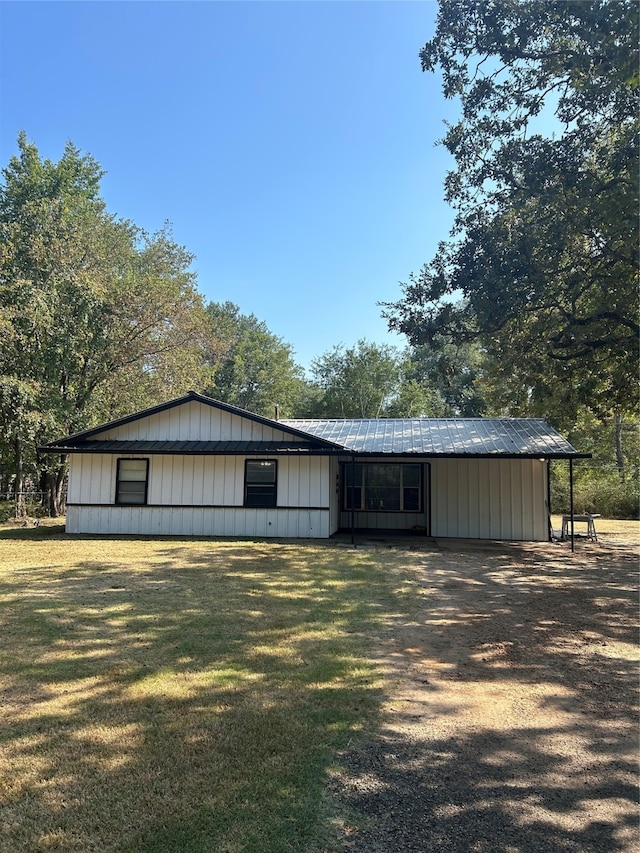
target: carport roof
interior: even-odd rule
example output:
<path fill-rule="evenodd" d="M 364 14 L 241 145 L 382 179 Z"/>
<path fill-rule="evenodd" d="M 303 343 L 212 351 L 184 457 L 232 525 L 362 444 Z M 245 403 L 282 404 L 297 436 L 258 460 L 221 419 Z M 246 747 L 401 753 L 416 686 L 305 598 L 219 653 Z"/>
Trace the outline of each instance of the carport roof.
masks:
<path fill-rule="evenodd" d="M 584 457 L 565 439 L 542 419 L 483 418 L 391 419 L 301 419 L 280 421 L 285 425 L 341 446 L 346 450 L 360 454 L 387 455 L 412 455 L 450 457 L 490 457 L 577 458 Z"/>

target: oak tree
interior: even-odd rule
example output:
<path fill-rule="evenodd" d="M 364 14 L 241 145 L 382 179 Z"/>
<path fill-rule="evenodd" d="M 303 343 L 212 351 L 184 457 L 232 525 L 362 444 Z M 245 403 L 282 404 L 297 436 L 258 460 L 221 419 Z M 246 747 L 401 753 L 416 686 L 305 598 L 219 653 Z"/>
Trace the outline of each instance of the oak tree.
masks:
<path fill-rule="evenodd" d="M 442 140 L 456 162 L 445 183 L 445 197 L 457 212 L 451 237 L 440 245 L 436 256 L 403 286 L 403 298 L 384 307 L 391 328 L 406 333 L 413 344 L 430 344 L 439 340 L 480 341 L 495 365 L 516 365 L 521 382 L 520 396 L 531 397 L 538 388 L 569 381 L 576 389 L 577 400 L 603 415 L 612 409 L 629 410 L 636 405 L 638 318 L 638 5 L 620 0 L 578 0 L 573 3 L 531 0 L 441 0 L 435 35 L 420 52 L 424 71 L 441 71 L 444 95 L 461 99 L 461 114 Z"/>

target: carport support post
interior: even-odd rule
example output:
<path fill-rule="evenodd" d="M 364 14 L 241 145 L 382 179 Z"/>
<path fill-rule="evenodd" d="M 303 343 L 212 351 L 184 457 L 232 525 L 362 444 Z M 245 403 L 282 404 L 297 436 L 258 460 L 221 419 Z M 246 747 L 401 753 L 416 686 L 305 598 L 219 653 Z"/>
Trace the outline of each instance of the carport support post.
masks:
<path fill-rule="evenodd" d="M 552 542 L 554 538 L 553 527 L 551 517 L 552 512 L 551 491 L 551 459 L 546 459 L 546 477 L 547 499 L 548 529 L 548 533 L 549 541 Z"/>
<path fill-rule="evenodd" d="M 574 552 L 575 550 L 574 521 L 574 489 L 573 466 L 573 458 L 569 458 L 569 476 L 570 498 L 571 533 L 571 551 Z"/>
<path fill-rule="evenodd" d="M 354 498 L 355 486 L 355 454 L 352 454 L 351 461 L 351 472 L 352 476 L 351 495 L 351 545 L 355 547 L 355 502 Z"/>

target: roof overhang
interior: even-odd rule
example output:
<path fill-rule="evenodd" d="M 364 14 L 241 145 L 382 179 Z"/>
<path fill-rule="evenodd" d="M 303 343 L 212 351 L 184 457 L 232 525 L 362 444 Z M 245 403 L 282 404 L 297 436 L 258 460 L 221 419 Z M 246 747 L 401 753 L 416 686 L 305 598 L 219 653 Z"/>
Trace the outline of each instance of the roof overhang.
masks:
<path fill-rule="evenodd" d="M 319 443 L 307 443 L 299 441 L 190 441 L 168 440 L 79 440 L 71 441 L 67 439 L 37 448 L 39 452 L 45 454 L 95 454 L 128 455 L 136 454 L 151 455 L 186 455 L 190 456 L 233 455 L 336 455 L 345 453 L 341 448 L 329 447 Z"/>
<path fill-rule="evenodd" d="M 58 454 L 161 455 L 209 456 L 218 455 L 253 455 L 334 456 L 363 459 L 419 459 L 423 460 L 442 459 L 538 459 L 543 461 L 591 458 L 591 454 L 533 453 L 474 453 L 470 452 L 444 453 L 363 451 L 298 442 L 276 441 L 194 441 L 160 440 L 64 440 L 37 448 L 41 454 Z"/>

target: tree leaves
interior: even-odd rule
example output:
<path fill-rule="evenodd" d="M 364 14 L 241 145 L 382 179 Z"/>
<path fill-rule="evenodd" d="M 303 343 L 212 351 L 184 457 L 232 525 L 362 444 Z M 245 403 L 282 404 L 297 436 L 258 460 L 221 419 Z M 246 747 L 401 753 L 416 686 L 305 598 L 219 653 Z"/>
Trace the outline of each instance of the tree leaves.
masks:
<path fill-rule="evenodd" d="M 420 53 L 424 70 L 442 70 L 444 95 L 461 97 L 461 120 L 450 126 L 443 142 L 456 159 L 456 168 L 445 179 L 446 197 L 458 212 L 450 240 L 440 245 L 437 256 L 403 286 L 402 299 L 383 307 L 391 328 L 406 334 L 413 344 L 479 340 L 495 365 L 504 355 L 523 361 L 520 392 L 509 382 L 515 401 L 567 373 L 560 365 L 572 365 L 579 400 L 599 412 L 636 407 L 638 319 L 638 6 L 623 2 L 514 2 L 510 0 L 441 0 L 436 34 Z"/>
<path fill-rule="evenodd" d="M 68 143 L 58 164 L 42 158 L 23 133 L 18 140 L 19 154 L 8 162 L 0 189 L 0 328 L 6 331 L 0 351 L 0 381 L 16 389 L 29 389 L 16 416 L 25 428 L 37 412 L 43 425 L 37 439 L 42 442 L 133 410 L 133 399 L 149 404 L 165 399 L 169 389 L 180 393 L 193 385 L 201 366 L 199 348 L 203 338 L 203 306 L 189 267 L 193 257 L 173 241 L 168 225 L 153 235 L 109 214 L 98 190 L 102 171 L 95 161 Z M 23 442 L 25 458 L 35 459 L 35 433 Z"/>
<path fill-rule="evenodd" d="M 294 362 L 291 347 L 276 335 L 270 332 L 265 323 L 260 321 L 253 315 L 242 315 L 238 307 L 232 303 L 209 303 L 206 310 L 211 342 L 208 348 L 208 361 L 213 371 L 213 383 L 208 386 L 207 393 L 220 400 L 268 417 L 273 417 L 276 405 L 282 417 L 289 417 L 294 414 L 305 392 L 305 386 L 302 369 Z"/>

